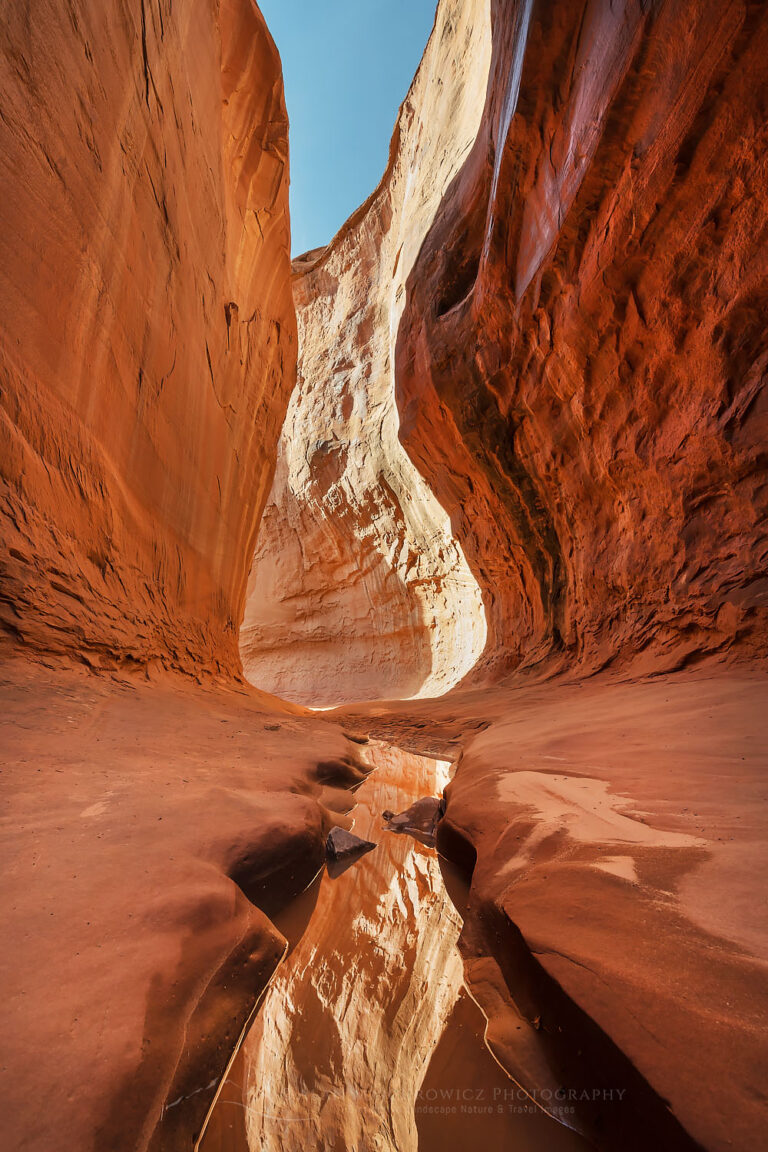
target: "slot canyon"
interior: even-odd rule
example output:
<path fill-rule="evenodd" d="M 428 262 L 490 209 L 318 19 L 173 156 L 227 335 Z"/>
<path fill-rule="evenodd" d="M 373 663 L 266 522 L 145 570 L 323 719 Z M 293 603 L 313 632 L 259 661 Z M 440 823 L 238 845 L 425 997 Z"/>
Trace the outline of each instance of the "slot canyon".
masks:
<path fill-rule="evenodd" d="M 396 121 L 382 181 L 325 246 L 291 258 L 289 122 L 279 51 L 256 0 L 27 0 L 5 5 L 0 25 L 0 697 L 2 798 L 2 1152 L 462 1152 L 479 1144 L 491 1152 L 758 1152 L 768 1146 L 768 328 L 768 6 L 760 0 L 439 0 L 427 46 Z"/>

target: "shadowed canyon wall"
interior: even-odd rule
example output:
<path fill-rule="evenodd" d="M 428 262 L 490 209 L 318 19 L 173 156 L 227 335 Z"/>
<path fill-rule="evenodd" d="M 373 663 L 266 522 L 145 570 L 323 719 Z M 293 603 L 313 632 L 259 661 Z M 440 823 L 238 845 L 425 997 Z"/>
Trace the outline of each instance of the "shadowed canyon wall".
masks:
<path fill-rule="evenodd" d="M 378 190 L 342 229 L 328 248 L 296 261 L 294 287 L 300 331 L 299 379 L 282 437 L 276 478 L 257 545 L 241 642 L 245 672 L 254 683 L 293 700 L 319 705 L 386 696 L 434 695 L 447 690 L 472 668 L 485 646 L 486 626 L 481 596 L 445 513 L 400 446 L 395 391 L 395 342 L 406 297 L 405 284 L 445 193 L 477 136 L 484 100 L 491 52 L 489 0 L 452 0 L 439 6 L 433 34 L 396 126 L 388 169 Z"/>
<path fill-rule="evenodd" d="M 408 298 L 398 337 L 396 374 L 403 443 L 448 513 L 483 594 L 489 618 L 489 642 L 478 677 L 547 660 L 549 669 L 576 664 L 587 670 L 634 659 L 634 670 L 672 668 L 712 653 L 749 657 L 765 651 L 768 596 L 768 485 L 766 481 L 768 339 L 764 321 L 768 266 L 768 14 L 762 4 L 684 0 L 496 3 L 493 8 L 494 54 L 488 100 L 475 149 L 445 197 L 407 283 Z"/>
<path fill-rule="evenodd" d="M 261 510 L 271 483 L 277 438 L 294 379 L 296 336 L 289 281 L 287 125 L 279 59 L 263 20 L 252 0 L 194 0 L 174 7 L 170 0 L 135 0 L 123 5 L 43 1 L 10 6 L 3 18 L 0 76 L 0 450 L 0 622 L 5 632 L 39 650 L 80 653 L 91 664 L 158 661 L 187 670 L 239 673 L 237 641 L 247 572 Z"/>

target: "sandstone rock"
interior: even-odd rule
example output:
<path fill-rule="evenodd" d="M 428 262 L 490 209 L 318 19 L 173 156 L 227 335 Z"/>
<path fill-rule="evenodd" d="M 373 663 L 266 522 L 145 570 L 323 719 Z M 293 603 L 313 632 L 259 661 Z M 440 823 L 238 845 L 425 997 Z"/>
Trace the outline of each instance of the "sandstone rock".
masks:
<path fill-rule="evenodd" d="M 493 1053 L 522 1082 L 537 1082 L 540 1036 L 550 1063 L 577 1078 L 625 1074 L 634 1094 L 624 1114 L 587 1116 L 602 1143 L 619 1148 L 758 1148 L 767 1124 L 762 1078 L 768 926 L 761 922 L 767 841 L 764 820 L 766 602 L 766 303 L 768 299 L 768 11 L 755 3 L 441 0 L 430 45 L 400 115 L 383 183 L 329 245 L 294 262 L 302 355 L 260 539 L 254 541 L 293 375 L 296 334 L 288 281 L 286 121 L 275 48 L 250 0 L 53 4 L 10 6 L 0 33 L 0 533 L 0 620 L 6 638 L 37 657 L 78 656 L 90 671 L 43 670 L 38 660 L 4 665 L 0 693 L 9 736 L 3 954 L 4 1112 L 14 1147 L 188 1150 L 254 1002 L 278 964 L 285 942 L 263 913 L 304 885 L 322 861 L 329 806 L 366 774 L 336 728 L 270 698 L 166 682 L 162 670 L 238 675 L 237 634 L 252 557 L 241 653 L 252 680 L 308 704 L 453 692 L 447 699 L 345 713 L 352 730 L 382 731 L 416 749 L 462 751 L 438 833 L 441 848 L 472 873 L 464 971 L 451 949 L 460 927 L 437 888 L 433 853 L 412 857 L 404 891 L 419 905 L 418 933 L 385 937 L 381 973 L 403 987 L 403 1021 L 380 1031 L 375 1063 L 358 1056 L 371 1031 L 370 999 L 346 982 L 352 962 L 327 982 L 308 938 L 257 1028 L 268 1043 L 246 1052 L 249 1090 L 304 1110 L 318 1146 L 330 1130 L 359 1148 L 372 1133 L 396 1144 L 416 1141 L 410 1098 L 465 978 L 486 1014 Z M 284 1008 L 299 988 L 318 1000 L 304 1022 L 328 1021 L 329 1066 L 375 1101 L 368 1114 L 318 1080 L 310 1097 Z M 377 948 L 403 893 L 372 888 L 374 911 L 357 928 Z M 425 1004 L 422 975 L 438 966 L 447 977 Z M 266 1145 L 264 1107 L 251 1115 L 253 1144 Z M 318 903 L 321 936 L 335 934 L 330 904 Z M 118 678 L 139 664 L 150 684 Z"/>
<path fill-rule="evenodd" d="M 0 33 L 0 232 L 2 239 L 0 286 L 0 626 L 28 647 L 126 663 L 156 661 L 185 670 L 239 672 L 237 636 L 255 534 L 272 475 L 277 438 L 293 383 L 296 335 L 289 283 L 287 123 L 277 51 L 252 0 L 192 0 L 181 9 L 165 1 L 41 3 L 8 8 Z"/>
<path fill-rule="evenodd" d="M 768 259 L 760 237 L 768 214 L 765 172 L 766 17 L 758 7 L 623 3 L 491 5 L 492 58 L 484 110 L 488 41 L 486 6 L 448 1 L 439 6 L 436 30 L 400 116 L 383 184 L 328 246 L 294 263 L 302 348 L 299 375 L 253 572 L 242 645 L 249 676 L 290 697 L 316 703 L 441 691 L 473 667 L 478 682 L 520 667 L 632 664 L 638 669 L 674 668 L 707 652 L 762 655 L 766 647 L 766 491 L 764 473 L 766 345 L 761 324 Z M 415 482 L 391 441 L 396 434 L 451 521 L 448 545 L 428 527 L 421 494 L 416 508 L 401 493 Z M 451 603 L 473 633 L 456 658 Z M 443 580 L 446 563 L 464 592 Z M 474 580 L 479 585 L 488 629 L 481 618 Z"/>
<path fill-rule="evenodd" d="M 443 802 L 442 797 L 423 797 L 418 800 L 402 813 L 396 814 L 386 809 L 382 814 L 388 830 L 401 834 L 409 834 L 427 846 L 434 847 L 436 840 L 437 825 L 443 813 L 441 809 Z"/>
<path fill-rule="evenodd" d="M 469 899 L 460 905 L 467 923 L 462 939 L 468 985 L 489 1019 L 488 1039 L 495 1054 L 520 1084 L 535 1082 L 537 1065 L 520 1022 L 535 1023 L 565 1086 L 626 1087 L 622 1109 L 581 1104 L 579 1111 L 601 1147 L 643 1150 L 652 1146 L 718 1150 L 759 1145 L 768 1117 L 759 1084 L 764 1058 L 768 924 L 762 879 L 768 867 L 763 768 L 768 752 L 768 724 L 763 703 L 768 685 L 762 670 L 711 668 L 635 681 L 606 676 L 455 691 L 443 699 L 379 708 L 380 718 L 359 708 L 336 715 L 346 725 L 367 722 L 374 738 L 379 727 L 398 730 L 398 739 L 414 749 L 465 732 L 455 775 L 446 789 L 447 811 L 438 828 L 438 849 L 472 879 Z"/>
<path fill-rule="evenodd" d="M 446 193 L 408 278 L 394 370 L 403 444 L 448 514 L 484 599 L 490 637 L 476 675 L 479 682 L 519 667 L 631 665 L 637 671 L 676 667 L 712 652 L 739 658 L 765 657 L 768 635 L 766 435 L 768 342 L 762 320 L 768 291 L 768 168 L 768 14 L 760 4 L 612 3 L 493 4 L 493 59 L 485 109 L 474 147 Z"/>
<path fill-rule="evenodd" d="M 365 855 L 377 846 L 374 842 L 362 839 L 342 827 L 335 826 L 330 831 L 326 841 L 326 866 L 328 874 L 331 878 L 336 879 L 354 865 Z"/>
<path fill-rule="evenodd" d="M 326 248 L 294 262 L 301 351 L 298 382 L 281 439 L 276 476 L 256 550 L 241 641 L 245 673 L 255 683 L 286 698 L 317 705 L 390 696 L 436 695 L 458 681 L 476 663 L 485 645 L 486 625 L 480 594 L 446 514 L 401 448 L 395 393 L 395 340 L 406 300 L 405 284 L 442 200 L 477 135 L 491 51 L 488 0 L 452 0 L 439 6 L 435 30 L 395 129 L 387 171 L 379 188 Z"/>
<path fill-rule="evenodd" d="M 102 1148 L 111 1152 L 189 1152 L 241 1031 L 282 956 L 286 941 L 268 917 L 308 884 L 324 861 L 324 828 L 340 819 L 332 793 L 317 780 L 317 758 L 342 757 L 346 743 L 336 727 L 279 707 L 280 729 L 274 731 L 275 703 L 255 692 L 209 689 L 167 678 L 156 684 L 125 682 L 79 669 L 51 670 L 18 658 L 0 667 L 0 740 L 3 750 L 3 876 L 0 911 L 5 929 L 0 955 L 0 1012 L 5 1068 L 0 1085 L 4 1148 L 46 1152 L 56 1149 Z"/>

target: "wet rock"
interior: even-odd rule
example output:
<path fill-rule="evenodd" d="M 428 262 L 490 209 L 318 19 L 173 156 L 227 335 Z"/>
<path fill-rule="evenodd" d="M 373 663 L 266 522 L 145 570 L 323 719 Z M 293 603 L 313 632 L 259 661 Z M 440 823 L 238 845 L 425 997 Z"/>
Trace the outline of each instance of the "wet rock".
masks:
<path fill-rule="evenodd" d="M 435 847 L 437 826 L 444 812 L 444 802 L 442 797 L 425 797 L 418 800 L 402 813 L 395 814 L 386 809 L 382 814 L 388 829 L 399 834 L 408 834 L 429 847 Z"/>
<path fill-rule="evenodd" d="M 376 847 L 375 843 L 361 838 L 341 827 L 337 826 L 331 829 L 326 841 L 327 866 L 329 875 L 335 878 L 340 875 L 366 854 Z"/>

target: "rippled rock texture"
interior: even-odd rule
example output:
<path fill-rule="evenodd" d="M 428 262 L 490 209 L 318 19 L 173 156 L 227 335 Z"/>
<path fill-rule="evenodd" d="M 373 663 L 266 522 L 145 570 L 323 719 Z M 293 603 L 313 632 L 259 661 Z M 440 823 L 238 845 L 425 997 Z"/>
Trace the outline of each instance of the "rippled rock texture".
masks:
<path fill-rule="evenodd" d="M 672 668 L 713 652 L 746 658 L 765 653 L 768 538 L 766 339 L 768 189 L 768 14 L 762 4 L 591 0 L 577 4 L 494 0 L 492 78 L 476 144 L 442 201 L 408 278 L 394 366 L 403 444 L 448 514 L 468 563 L 483 592 L 490 636 L 478 677 L 548 660 L 551 666 Z"/>
<path fill-rule="evenodd" d="M 379 188 L 326 248 L 294 263 L 301 350 L 298 382 L 282 437 L 276 477 L 256 550 L 241 641 L 246 675 L 261 687 L 302 703 L 326 705 L 348 700 L 437 694 L 453 686 L 477 661 L 485 645 L 486 626 L 480 593 L 447 515 L 400 446 L 395 374 L 395 343 L 407 296 L 406 284 L 445 195 L 478 134 L 491 50 L 488 0 L 451 0 L 440 5 L 433 34 L 396 126 L 387 172 Z"/>
<path fill-rule="evenodd" d="M 89 663 L 160 661 L 184 669 L 238 671 L 237 635 L 257 524 L 271 482 L 277 439 L 294 378 L 296 335 L 289 280 L 287 124 L 279 59 L 260 13 L 251 0 L 194 0 L 179 7 L 168 0 L 131 0 L 127 4 L 42 1 L 8 7 L 0 34 L 0 534 L 0 621 L 5 632 L 38 649 L 81 653 Z"/>

